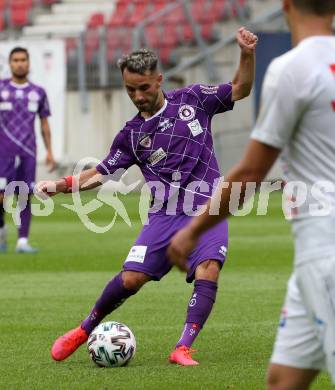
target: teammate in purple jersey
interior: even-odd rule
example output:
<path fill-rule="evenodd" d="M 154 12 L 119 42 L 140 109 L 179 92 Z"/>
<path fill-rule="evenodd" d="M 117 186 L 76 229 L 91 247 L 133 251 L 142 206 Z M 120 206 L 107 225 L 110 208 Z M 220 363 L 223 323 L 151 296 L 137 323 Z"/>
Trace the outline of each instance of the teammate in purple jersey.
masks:
<path fill-rule="evenodd" d="M 151 280 L 160 280 L 171 268 L 166 255 L 167 246 L 173 234 L 188 223 L 194 211 L 208 200 L 220 176 L 217 161 L 214 154 L 211 130 L 211 120 L 214 115 L 233 109 L 234 102 L 249 95 L 254 78 L 254 52 L 258 37 L 241 27 L 236 37 L 241 48 L 241 63 L 233 82 L 216 86 L 194 85 L 166 94 L 161 88 L 163 77 L 157 70 L 157 58 L 155 54 L 145 49 L 132 53 L 120 60 L 120 66 L 126 90 L 139 112 L 117 135 L 107 157 L 95 168 L 85 171 L 75 178 L 69 177 L 56 181 L 41 182 L 38 186 L 39 193 L 54 194 L 74 189 L 73 180 L 81 190 L 97 187 L 110 175 L 115 179 L 121 171 L 135 164 L 139 166 L 152 192 L 152 201 L 148 221 L 136 241 L 124 263 L 122 271 L 109 282 L 87 318 L 77 327 L 56 340 L 50 352 L 54 360 L 64 360 L 86 341 L 88 336 L 104 317 L 121 305 L 126 299 L 137 293 L 144 284 Z M 188 260 L 190 270 L 187 276 L 188 283 L 195 280 L 194 289 L 188 308 L 184 329 L 175 349 L 169 356 L 170 362 L 185 365 L 198 365 L 197 361 L 193 360 L 190 348 L 211 312 L 216 297 L 218 277 L 226 255 L 228 241 L 227 224 L 225 220 L 203 238 Z"/>
<path fill-rule="evenodd" d="M 12 75 L 11 79 L 0 80 L 0 252 L 7 252 L 7 230 L 4 220 L 4 208 L 3 204 L 5 188 L 14 181 L 21 182 L 18 199 L 21 206 L 20 221 L 16 251 L 20 253 L 33 253 L 37 251 L 29 245 L 28 240 L 31 217 L 30 193 L 32 193 L 35 181 L 36 157 L 35 122 L 36 115 L 40 116 L 43 139 L 47 150 L 46 164 L 53 170 L 55 166 L 51 145 L 50 127 L 47 119 L 50 114 L 48 100 L 44 89 L 30 82 L 27 77 L 29 72 L 29 53 L 25 48 L 15 47 L 9 55 L 9 62 Z"/>

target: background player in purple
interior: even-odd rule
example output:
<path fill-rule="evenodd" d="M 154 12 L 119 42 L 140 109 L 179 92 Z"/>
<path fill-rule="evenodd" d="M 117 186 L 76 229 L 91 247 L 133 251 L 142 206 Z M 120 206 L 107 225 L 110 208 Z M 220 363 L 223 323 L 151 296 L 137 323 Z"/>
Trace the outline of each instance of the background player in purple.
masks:
<path fill-rule="evenodd" d="M 82 190 L 99 186 L 110 174 L 115 179 L 121 169 L 126 169 L 135 164 L 139 166 L 152 192 L 152 201 L 148 222 L 142 230 L 124 263 L 122 271 L 109 282 L 88 316 L 81 325 L 58 338 L 52 347 L 51 354 L 55 360 L 64 360 L 76 350 L 106 315 L 112 312 L 150 280 L 159 280 L 172 269 L 166 256 L 167 246 L 172 235 L 189 221 L 194 210 L 205 203 L 211 195 L 220 175 L 214 152 L 211 131 L 211 120 L 214 115 L 232 109 L 235 101 L 249 95 L 254 78 L 254 51 L 258 40 L 255 35 L 242 28 L 237 36 L 241 51 L 240 66 L 232 83 L 215 86 L 196 85 L 166 93 L 161 88 L 163 77 L 157 70 L 157 55 L 144 49 L 124 57 L 119 63 L 128 95 L 140 112 L 116 135 L 108 156 L 95 168 L 85 171 L 75 178 L 67 177 L 55 182 L 50 181 L 39 183 L 38 190 L 42 193 L 52 193 L 67 192 L 74 187 L 73 180 Z M 195 280 L 193 293 L 189 303 L 184 329 L 175 349 L 169 357 L 170 362 L 185 365 L 198 365 L 192 358 L 190 348 L 211 312 L 216 296 L 219 273 L 226 256 L 228 235 L 227 224 L 224 220 L 203 238 L 188 260 L 190 270 L 187 276 L 188 283 Z"/>
<path fill-rule="evenodd" d="M 47 119 L 50 114 L 48 100 L 44 89 L 28 81 L 29 67 L 29 54 L 27 50 L 16 46 L 9 55 L 9 63 L 12 75 L 10 79 L 0 80 L 0 252 L 7 252 L 7 231 L 4 220 L 4 209 L 3 205 L 5 186 L 14 181 L 22 182 L 19 193 L 19 199 L 22 209 L 20 216 L 21 223 L 18 232 L 16 251 L 20 253 L 33 253 L 37 251 L 29 245 L 28 240 L 31 217 L 30 195 L 35 184 L 36 156 L 35 121 L 36 115 L 40 116 L 42 134 L 45 146 L 47 150 L 46 164 L 50 166 L 50 170 L 55 169 L 55 162 L 52 151 L 50 127 Z"/>

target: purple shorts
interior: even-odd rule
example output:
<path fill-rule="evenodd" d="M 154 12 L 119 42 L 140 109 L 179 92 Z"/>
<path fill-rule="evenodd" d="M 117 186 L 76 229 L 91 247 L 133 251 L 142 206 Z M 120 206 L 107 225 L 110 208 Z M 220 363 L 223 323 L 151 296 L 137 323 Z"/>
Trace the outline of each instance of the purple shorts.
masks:
<path fill-rule="evenodd" d="M 29 194 L 33 193 L 34 185 L 35 187 L 36 165 L 36 159 L 32 157 L 28 156 L 14 156 L 12 157 L 0 157 L 0 193 L 4 193 L 6 188 L 8 184 L 14 181 L 26 183 L 29 189 Z M 20 187 L 16 187 L 15 192 L 18 193 Z"/>
<path fill-rule="evenodd" d="M 186 215 L 178 215 L 174 216 L 158 214 L 154 214 L 149 216 L 149 223 L 144 226 L 134 245 L 131 249 L 123 266 L 123 270 L 142 272 L 152 277 L 152 279 L 157 281 L 170 271 L 171 267 L 166 252 L 171 239 L 173 235 L 190 221 L 191 217 Z M 217 260 L 222 266 L 226 257 L 228 242 L 228 225 L 227 221 L 223 221 L 212 228 L 202 235 L 197 246 L 188 258 L 189 271 L 186 278 L 187 282 L 191 283 L 194 280 L 196 267 L 201 263 L 207 260 Z"/>

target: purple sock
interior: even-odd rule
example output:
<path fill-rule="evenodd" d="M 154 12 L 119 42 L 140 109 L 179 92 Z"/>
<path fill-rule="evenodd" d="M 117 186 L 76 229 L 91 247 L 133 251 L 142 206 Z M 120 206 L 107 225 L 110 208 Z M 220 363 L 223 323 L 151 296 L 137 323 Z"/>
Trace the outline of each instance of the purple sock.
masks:
<path fill-rule="evenodd" d="M 30 225 L 31 219 L 31 205 L 30 198 L 28 198 L 26 207 L 20 212 L 21 225 L 20 225 L 18 233 L 19 238 L 28 238 L 29 234 Z"/>
<path fill-rule="evenodd" d="M 94 306 L 89 316 L 82 322 L 81 327 L 85 330 L 87 334 L 90 334 L 97 325 L 101 322 L 103 318 L 109 314 L 121 305 L 126 299 L 132 295 L 136 294 L 137 290 L 128 290 L 124 287 L 122 279 L 122 273 L 119 273 L 107 284 L 102 294 Z"/>
<path fill-rule="evenodd" d="M 187 315 L 183 332 L 180 339 L 176 345 L 176 348 L 182 345 L 189 347 L 191 347 L 194 341 L 205 323 L 211 312 L 216 297 L 217 287 L 217 283 L 212 281 L 204 280 L 196 280 L 194 284 L 194 289 L 188 306 Z"/>

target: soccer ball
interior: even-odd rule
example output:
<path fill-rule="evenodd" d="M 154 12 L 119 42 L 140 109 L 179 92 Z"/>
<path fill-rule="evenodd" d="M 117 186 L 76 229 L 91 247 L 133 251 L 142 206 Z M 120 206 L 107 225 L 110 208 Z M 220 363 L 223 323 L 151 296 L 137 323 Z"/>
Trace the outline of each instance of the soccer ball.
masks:
<path fill-rule="evenodd" d="M 112 321 L 108 322 L 102 323 L 95 328 L 88 338 L 87 345 L 88 351 L 94 363 L 95 363 L 100 367 L 119 367 L 126 364 L 134 357 L 136 350 L 136 340 L 131 330 L 126 325 Z"/>

